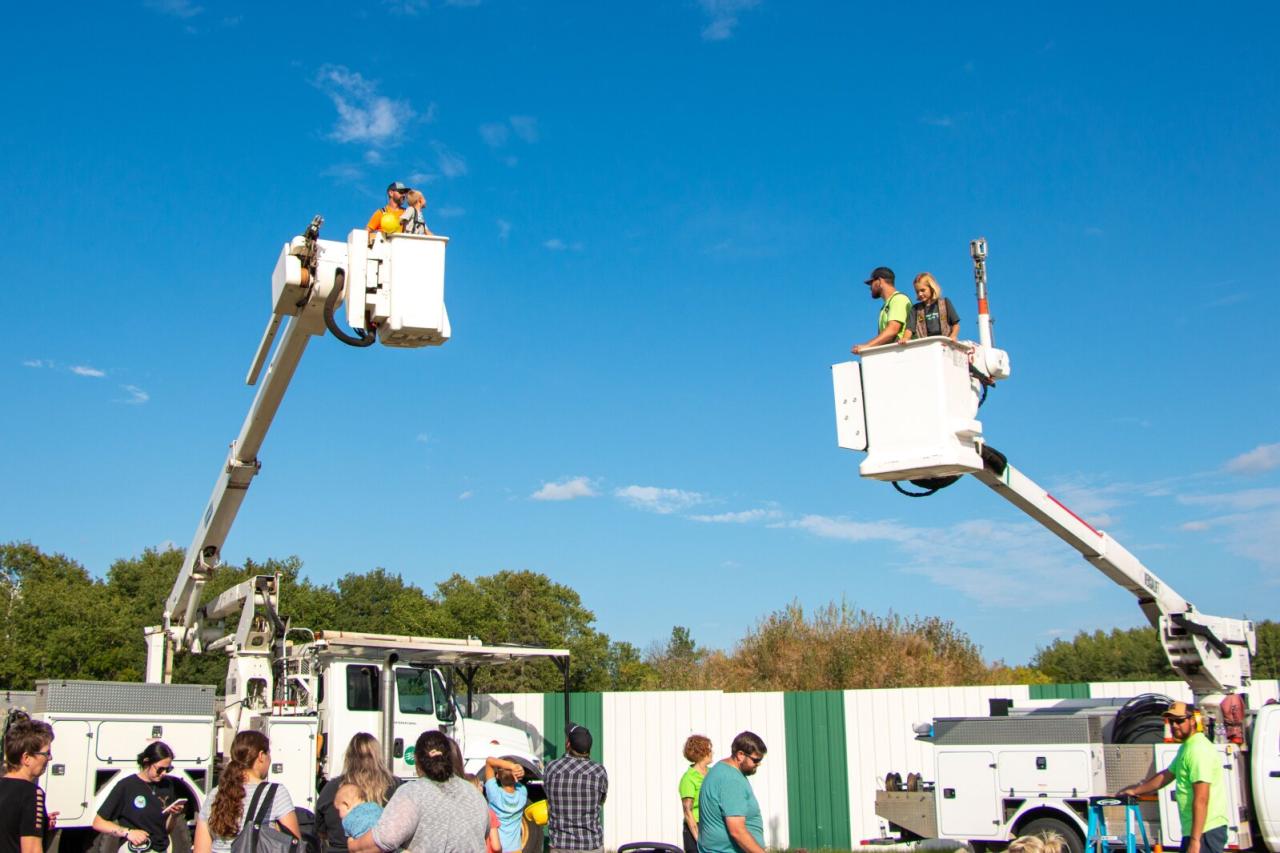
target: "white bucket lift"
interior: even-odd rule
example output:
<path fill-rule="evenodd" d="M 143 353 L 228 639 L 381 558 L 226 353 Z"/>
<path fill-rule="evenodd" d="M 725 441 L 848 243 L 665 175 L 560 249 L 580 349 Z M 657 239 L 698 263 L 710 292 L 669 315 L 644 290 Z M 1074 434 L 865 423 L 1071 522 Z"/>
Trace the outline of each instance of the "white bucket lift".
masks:
<path fill-rule="evenodd" d="M 832 366 L 839 447 L 868 452 L 860 467 L 860 476 L 887 481 L 911 480 L 963 474 L 983 469 L 980 453 L 982 426 L 976 418 L 980 386 L 970 373 L 970 346 L 940 336 L 870 348 L 861 353 L 862 362 L 846 362 Z"/>
<path fill-rule="evenodd" d="M 383 345 L 397 347 L 415 347 L 444 344 L 451 332 L 444 298 L 445 254 L 448 238 L 436 235 L 392 234 L 376 240 L 371 249 L 368 244 L 368 232 L 357 229 L 349 235 L 347 246 L 348 266 L 346 284 L 346 306 L 349 325 L 363 329 L 370 320 L 377 324 L 379 340 Z"/>

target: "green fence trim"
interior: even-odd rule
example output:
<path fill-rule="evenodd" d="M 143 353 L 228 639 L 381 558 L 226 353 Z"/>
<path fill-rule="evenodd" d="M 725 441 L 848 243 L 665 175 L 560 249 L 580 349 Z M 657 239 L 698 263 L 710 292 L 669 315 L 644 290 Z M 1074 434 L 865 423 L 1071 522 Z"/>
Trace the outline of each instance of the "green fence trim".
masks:
<path fill-rule="evenodd" d="M 1091 699 L 1090 683 L 1079 683 L 1055 684 L 1037 684 L 1029 685 L 1029 698 L 1033 700 L 1056 699 Z"/>
<path fill-rule="evenodd" d="M 850 770 L 847 757 L 843 690 L 784 694 L 789 832 L 789 848 L 828 849 L 849 849 L 851 841 L 848 774 Z"/>
<path fill-rule="evenodd" d="M 584 726 L 592 733 L 593 742 L 590 758 L 598 763 L 603 761 L 603 746 L 605 734 L 603 730 L 603 695 L 598 692 L 570 694 L 570 719 L 573 723 Z M 543 758 L 545 763 L 560 757 L 564 754 L 566 736 L 564 722 L 564 693 L 544 693 L 543 698 L 543 730 L 545 741 Z"/>

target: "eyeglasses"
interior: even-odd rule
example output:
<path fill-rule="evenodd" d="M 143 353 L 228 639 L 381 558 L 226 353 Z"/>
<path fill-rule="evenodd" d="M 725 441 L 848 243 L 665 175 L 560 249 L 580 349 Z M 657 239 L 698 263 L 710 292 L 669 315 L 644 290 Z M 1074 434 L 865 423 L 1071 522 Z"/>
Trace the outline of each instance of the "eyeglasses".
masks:
<path fill-rule="evenodd" d="M 45 751 L 29 753 L 34 756 L 41 756 L 51 760 L 52 756 L 52 752 L 47 750 Z"/>
<path fill-rule="evenodd" d="M 757 765 L 763 762 L 765 756 L 761 755 L 750 755 L 744 752 L 742 754 L 745 758 L 749 759 L 752 763 Z"/>
<path fill-rule="evenodd" d="M 170 772 L 174 769 L 172 765 L 168 765 L 162 766 L 158 765 L 154 765 L 152 769 L 158 773 L 162 774 L 166 774 Z"/>
<path fill-rule="evenodd" d="M 1165 718 L 1172 723 L 1180 723 L 1184 722 L 1190 718 L 1186 716 L 1181 716 L 1177 717 L 1173 716 L 1169 716 Z"/>

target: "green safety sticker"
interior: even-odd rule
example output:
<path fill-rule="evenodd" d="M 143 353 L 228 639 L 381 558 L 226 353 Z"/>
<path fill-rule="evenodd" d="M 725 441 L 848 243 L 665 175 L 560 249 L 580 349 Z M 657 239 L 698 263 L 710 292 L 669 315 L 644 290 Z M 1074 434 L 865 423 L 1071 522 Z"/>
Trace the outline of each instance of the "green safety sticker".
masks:
<path fill-rule="evenodd" d="M 414 766 L 414 760 L 415 748 L 411 746 L 404 750 L 403 756 L 405 763 L 409 766 Z"/>

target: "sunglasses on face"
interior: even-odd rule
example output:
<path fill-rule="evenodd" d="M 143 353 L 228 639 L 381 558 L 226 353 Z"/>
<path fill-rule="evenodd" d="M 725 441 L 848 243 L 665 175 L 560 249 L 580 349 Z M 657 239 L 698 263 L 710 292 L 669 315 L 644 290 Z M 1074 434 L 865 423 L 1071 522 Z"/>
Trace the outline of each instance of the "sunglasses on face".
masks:
<path fill-rule="evenodd" d="M 172 771 L 173 769 L 172 765 L 165 765 L 163 766 L 157 765 L 152 768 L 155 772 L 162 774 L 166 774 Z"/>

